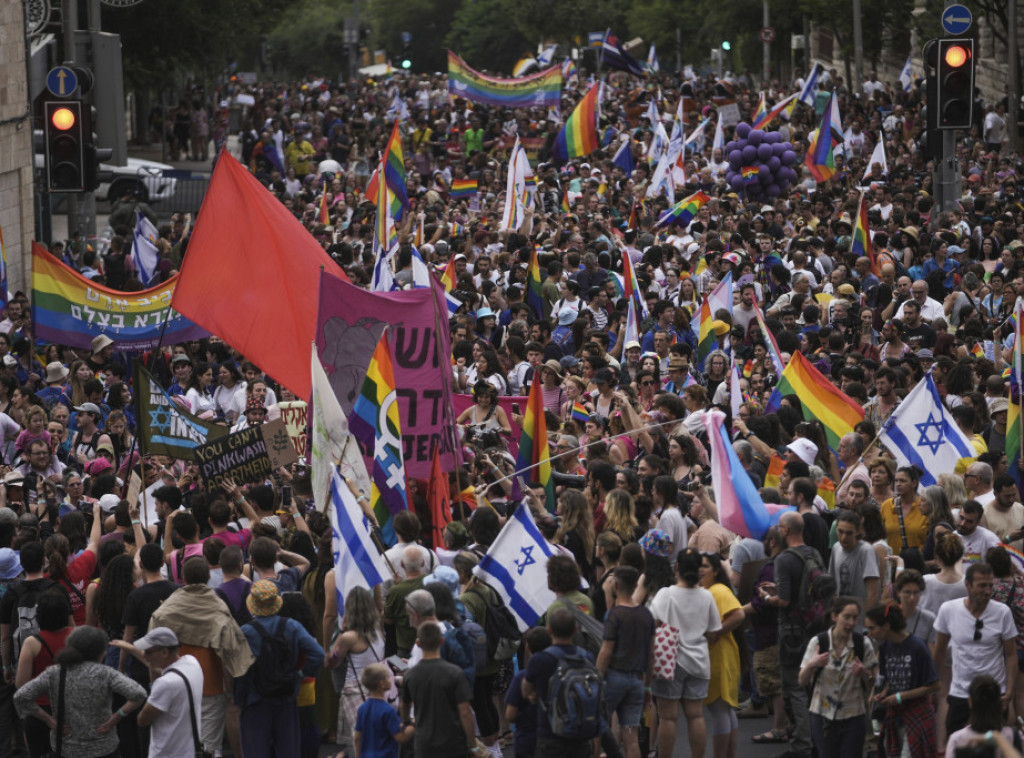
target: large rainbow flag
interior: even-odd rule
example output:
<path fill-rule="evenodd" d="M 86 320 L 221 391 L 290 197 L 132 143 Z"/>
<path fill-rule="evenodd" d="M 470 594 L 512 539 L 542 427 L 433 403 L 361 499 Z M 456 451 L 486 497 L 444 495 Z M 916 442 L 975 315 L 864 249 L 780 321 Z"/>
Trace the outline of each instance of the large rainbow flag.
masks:
<path fill-rule="evenodd" d="M 549 512 L 554 512 L 555 506 L 554 484 L 552 476 L 545 417 L 541 382 L 534 381 L 532 385 L 526 406 L 519 445 L 516 472 L 531 468 L 523 475 L 526 482 L 536 481 L 544 488 L 546 495 L 546 505 Z"/>
<path fill-rule="evenodd" d="M 865 193 L 861 192 L 856 220 L 854 226 L 850 252 L 859 257 L 866 257 L 870 260 L 872 273 L 877 276 L 879 273 L 876 255 L 872 244 Z"/>
<path fill-rule="evenodd" d="M 661 216 L 655 226 L 657 228 L 671 224 L 686 226 L 690 223 L 697 213 L 710 199 L 704 192 L 699 191 L 679 201 Z"/>
<path fill-rule="evenodd" d="M 795 352 L 783 372 L 765 410 L 767 414 L 777 410 L 783 396 L 791 394 L 797 395 L 801 403 L 803 415 L 806 421 L 820 420 L 825 428 L 828 443 L 833 450 L 837 448 L 840 439 L 843 435 L 853 431 L 855 425 L 864 419 L 864 409 L 824 377 L 800 352 Z"/>
<path fill-rule="evenodd" d="M 534 311 L 538 319 L 542 319 L 545 317 L 543 299 L 541 289 L 541 282 L 539 260 L 536 248 L 532 248 L 530 254 L 525 287 L 524 300 Z"/>
<path fill-rule="evenodd" d="M 571 159 L 585 156 L 599 147 L 598 127 L 600 82 L 595 82 L 567 120 L 552 146 L 552 158 L 560 164 Z"/>
<path fill-rule="evenodd" d="M 806 153 L 805 162 L 812 175 L 817 182 L 823 182 L 829 180 L 835 173 L 834 148 L 843 141 L 843 135 L 837 98 L 834 90 L 823 113 L 820 125 L 812 140 Z"/>
<path fill-rule="evenodd" d="M 159 286 L 137 292 L 121 292 L 96 284 L 65 265 L 38 244 L 33 242 L 32 283 L 32 301 L 35 338 L 81 349 L 90 348 L 93 339 L 102 334 L 111 338 L 119 350 L 150 350 L 162 341 L 164 345 L 206 338 L 210 333 L 170 308 L 179 274 Z"/>
<path fill-rule="evenodd" d="M 409 209 L 409 201 L 406 183 L 406 175 L 400 125 L 400 119 L 396 119 L 394 126 L 382 159 L 383 171 L 388 190 L 391 195 L 391 209 L 392 215 L 396 222 L 401 220 L 404 212 Z"/>
<path fill-rule="evenodd" d="M 471 68 L 455 52 L 448 50 L 449 95 L 491 106 L 515 108 L 522 107 L 558 107 L 560 100 L 562 81 L 561 66 L 557 65 L 535 74 L 518 78 L 501 78 L 488 76 Z"/>
<path fill-rule="evenodd" d="M 365 451 L 373 455 L 373 467 L 371 478 L 370 504 L 387 539 L 394 532 L 390 527 L 391 516 L 408 508 L 399 411 L 388 331 L 385 330 L 378 341 L 359 394 L 355 399 L 350 420 L 350 429 Z"/>

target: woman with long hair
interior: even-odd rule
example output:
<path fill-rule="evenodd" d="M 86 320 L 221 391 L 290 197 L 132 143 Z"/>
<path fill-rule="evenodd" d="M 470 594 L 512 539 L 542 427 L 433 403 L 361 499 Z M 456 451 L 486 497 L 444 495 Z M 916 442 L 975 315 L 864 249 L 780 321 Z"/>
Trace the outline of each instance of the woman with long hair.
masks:
<path fill-rule="evenodd" d="M 879 673 L 882 684 L 871 697 L 872 702 L 886 708 L 878 740 L 879 754 L 889 756 L 909 755 L 931 758 L 934 754 L 939 721 L 932 703 L 932 696 L 939 688 L 939 681 L 930 650 L 921 639 L 907 632 L 905 619 L 901 606 L 892 603 L 876 605 L 867 610 L 865 624 L 868 634 L 879 646 Z"/>
<path fill-rule="evenodd" d="M 858 597 L 840 596 L 833 601 L 831 612 L 832 626 L 828 631 L 810 638 L 798 676 L 800 686 L 811 688 L 810 708 L 811 734 L 819 755 L 837 758 L 853 758 L 861 756 L 866 734 L 865 711 L 865 695 L 870 686 L 870 680 L 877 663 L 872 645 L 855 631 L 863 607 Z"/>
<path fill-rule="evenodd" d="M 384 655 L 384 638 L 380 616 L 372 594 L 364 588 L 354 587 L 345 598 L 345 611 L 341 624 L 340 632 L 331 646 L 327 659 L 327 666 L 334 670 L 334 682 L 340 693 L 340 706 L 337 741 L 350 755 L 354 752 L 353 734 L 358 708 L 365 701 L 367 694 L 362 688 L 360 680 L 364 668 L 369 664 L 382 662 Z"/>
<path fill-rule="evenodd" d="M 64 647 L 74 627 L 68 625 L 67 601 L 60 592 L 45 592 L 40 595 L 36 610 L 36 621 L 40 630 L 24 640 L 17 664 L 15 686 L 19 688 L 40 675 L 43 671 L 54 663 L 54 658 Z M 50 730 L 41 719 L 30 716 L 22 722 L 30 758 L 43 758 L 51 754 L 50 739 Z M 36 699 L 36 704 L 47 713 L 53 714 L 50 699 L 44 694 Z"/>
<path fill-rule="evenodd" d="M 970 749 L 967 755 L 980 754 L 969 746 L 988 742 L 982 755 L 1005 756 L 1020 755 L 1019 749 L 1014 746 L 1020 743 L 1019 730 L 1004 719 L 1000 685 L 991 675 L 979 674 L 972 679 L 968 692 L 968 703 L 970 707 L 970 718 L 967 726 L 949 735 L 946 745 L 945 758 L 953 758 Z"/>
<path fill-rule="evenodd" d="M 918 487 L 922 472 L 915 465 L 898 467 L 894 480 L 895 496 L 881 503 L 881 512 L 887 535 L 888 542 L 894 553 L 898 554 L 906 548 L 923 548 L 928 530 L 928 519 L 922 510 Z"/>
<path fill-rule="evenodd" d="M 230 361 L 220 364 L 218 375 L 219 383 L 214 391 L 213 396 L 218 415 L 222 417 L 231 425 L 237 422 L 245 407 L 245 383 L 236 365 Z"/>
<path fill-rule="evenodd" d="M 941 485 L 933 485 L 925 487 L 921 494 L 921 504 L 922 512 L 928 517 L 928 534 L 921 552 L 927 566 L 938 569 L 938 564 L 935 558 L 935 546 L 937 537 L 945 532 L 955 531 L 955 522 L 949 504 L 946 491 Z"/>
<path fill-rule="evenodd" d="M 636 517 L 633 497 L 628 490 L 617 487 L 607 494 L 604 506 L 605 520 L 604 529 L 615 533 L 624 544 L 638 541 L 647 529 L 640 525 Z"/>
<path fill-rule="evenodd" d="M 464 428 L 468 441 L 481 444 L 488 442 L 488 447 L 500 445 L 497 433 L 511 434 L 511 427 L 506 412 L 498 403 L 498 393 L 494 386 L 483 380 L 479 380 L 473 387 L 474 404 L 465 409 L 458 417 L 456 423 Z"/>
<path fill-rule="evenodd" d="M 126 414 L 119 410 L 112 410 L 108 416 L 105 426 L 105 431 L 110 438 L 114 451 L 114 469 L 119 472 L 130 467 L 129 462 L 129 454 L 132 453 L 132 458 L 139 450 L 133 450 L 133 436 L 130 430 Z"/>
<path fill-rule="evenodd" d="M 20 716 L 24 718 L 31 716 L 45 723 L 51 731 L 50 742 L 55 753 L 63 758 L 92 758 L 117 756 L 119 752 L 116 726 L 124 715 L 135 711 L 146 699 L 146 688 L 102 663 L 108 644 L 106 633 L 94 627 L 84 626 L 76 629 L 67 637 L 66 646 L 56 656 L 54 664 L 15 692 L 14 702 Z M 48 713 L 36 703 L 36 697 L 49 696 L 53 714 Z M 57 752 L 57 714 L 63 711 L 63 733 L 60 737 L 61 749 Z M 127 702 L 117 711 L 113 711 L 112 700 L 114 694 L 124 697 Z"/>
<path fill-rule="evenodd" d="M 969 499 L 963 477 L 955 473 L 946 472 L 938 474 L 938 482 L 946 494 L 947 504 L 950 512 L 957 510 Z"/>
<path fill-rule="evenodd" d="M 187 399 L 190 403 L 194 414 L 199 415 L 205 412 L 216 412 L 216 405 L 213 394 L 214 374 L 213 366 L 209 362 L 199 361 L 189 379 L 188 386 L 185 393 Z"/>
<path fill-rule="evenodd" d="M 71 363 L 69 376 L 70 378 L 71 398 L 72 406 L 81 406 L 86 400 L 86 395 L 84 389 L 84 384 L 89 380 L 94 378 L 94 374 L 89 366 L 87 361 L 79 359 Z"/>
<path fill-rule="evenodd" d="M 135 564 L 133 556 L 122 553 L 109 561 L 103 570 L 94 595 L 91 615 L 96 626 L 104 630 L 110 639 L 121 639 L 124 633 L 123 612 L 127 596 L 134 588 L 136 576 Z M 108 665 L 117 667 L 120 654 L 118 648 L 111 646 L 104 662 Z"/>
<path fill-rule="evenodd" d="M 136 430 L 136 422 L 135 418 L 131 392 L 129 386 L 123 382 L 117 382 L 109 387 L 106 397 L 107 406 L 113 411 L 118 411 L 123 413 L 127 420 L 129 430 L 133 432 Z"/>
<path fill-rule="evenodd" d="M 605 530 L 596 538 L 596 563 L 601 565 L 600 574 L 591 587 L 589 593 L 593 606 L 593 617 L 603 622 L 607 611 L 614 603 L 614 584 L 612 577 L 614 569 L 618 567 L 624 541 L 614 532 Z"/>
<path fill-rule="evenodd" d="M 699 455 L 693 438 L 686 434 L 679 434 L 669 437 L 668 450 L 672 476 L 681 487 L 692 481 L 698 481 L 703 472 L 699 464 Z"/>
<path fill-rule="evenodd" d="M 714 758 L 735 758 L 737 753 L 738 733 L 738 722 L 735 710 L 738 706 L 738 695 L 740 675 L 740 660 L 738 646 L 732 632 L 741 625 L 745 617 L 742 607 L 735 595 L 725 567 L 720 556 L 716 554 L 703 554 L 699 572 L 700 586 L 712 593 L 723 626 L 709 646 L 711 674 L 707 695 L 704 700 L 707 730 L 712 739 Z"/>
<path fill-rule="evenodd" d="M 52 535 L 45 542 L 44 549 L 48 565 L 47 576 L 61 584 L 71 600 L 72 612 L 76 626 L 84 625 L 86 617 L 85 590 L 95 571 L 101 535 L 102 511 L 98 502 L 93 505 L 93 520 L 89 540 L 83 551 L 71 561 L 72 550 L 68 538 L 62 533 Z M 72 513 L 64 517 L 61 526 L 71 517 L 79 514 Z"/>
<path fill-rule="evenodd" d="M 593 569 L 592 563 L 595 543 L 594 517 L 586 497 L 580 490 L 566 489 L 558 498 L 556 512 L 560 517 L 560 523 L 554 542 L 568 549 L 572 554 L 580 568 L 581 575 L 590 583 L 593 579 L 592 573 Z"/>
<path fill-rule="evenodd" d="M 334 567 L 333 546 L 333 534 L 331 529 L 326 529 L 320 536 L 317 543 L 316 569 L 308 572 L 304 578 L 301 587 L 302 594 L 310 604 L 316 618 L 324 620 L 311 632 L 324 649 L 328 650 L 335 625 L 335 619 L 326 617 L 326 602 L 324 588 L 324 581 L 326 574 L 332 572 Z M 331 672 L 322 666 L 317 674 L 315 690 L 316 700 L 316 717 L 320 731 L 326 735 L 326 741 L 332 744 L 335 740 L 339 699 L 331 679 Z"/>
<path fill-rule="evenodd" d="M 475 361 L 477 372 L 477 381 L 485 381 L 494 387 L 499 396 L 508 394 L 508 383 L 501 363 L 496 353 L 492 350 L 485 350 Z"/>

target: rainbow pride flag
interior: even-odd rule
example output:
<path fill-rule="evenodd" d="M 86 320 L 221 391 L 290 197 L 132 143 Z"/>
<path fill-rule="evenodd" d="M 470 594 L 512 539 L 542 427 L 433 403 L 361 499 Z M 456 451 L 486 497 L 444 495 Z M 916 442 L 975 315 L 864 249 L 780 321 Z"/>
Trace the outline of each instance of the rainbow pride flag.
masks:
<path fill-rule="evenodd" d="M 843 141 L 842 126 L 840 120 L 838 103 L 834 90 L 820 120 L 820 125 L 810 144 L 804 161 L 812 175 L 817 182 L 824 182 L 830 179 L 835 173 L 834 148 Z"/>
<path fill-rule="evenodd" d="M 471 68 L 454 52 L 448 51 L 449 95 L 454 98 L 460 97 L 473 102 L 498 107 L 518 108 L 541 107 L 558 107 L 560 100 L 562 83 L 561 66 L 557 65 L 540 72 L 519 78 L 500 78 L 487 76 Z"/>
<path fill-rule="evenodd" d="M 327 196 L 326 179 L 323 183 L 321 199 L 318 214 L 318 223 L 325 226 L 330 225 L 330 219 L 327 204 Z"/>
<path fill-rule="evenodd" d="M 571 410 L 571 416 L 572 420 L 583 422 L 585 423 L 590 417 L 590 414 L 585 405 L 575 401 Z"/>
<path fill-rule="evenodd" d="M 569 198 L 568 190 L 566 189 L 563 193 L 561 203 L 561 208 L 564 213 L 570 213 L 571 209 Z"/>
<path fill-rule="evenodd" d="M 538 319 L 544 319 L 544 306 L 541 291 L 541 281 L 538 254 L 536 248 L 532 248 L 530 253 L 524 297 L 524 301 L 533 309 Z"/>
<path fill-rule="evenodd" d="M 759 101 L 751 120 L 751 124 L 756 124 L 765 117 L 768 111 L 765 94 L 762 90 L 759 95 Z M 761 127 L 754 126 L 751 128 L 759 128 Z"/>
<path fill-rule="evenodd" d="M 632 261 L 628 253 L 623 255 L 622 260 L 623 271 L 622 280 L 622 296 L 635 302 L 639 316 L 642 320 L 648 318 L 648 312 L 645 299 L 641 290 L 639 284 Z"/>
<path fill-rule="evenodd" d="M 864 192 L 861 192 L 856 219 L 854 225 L 851 246 L 851 253 L 859 257 L 867 257 L 871 263 L 871 271 L 877 276 L 879 272 L 875 253 L 871 240 L 867 206 Z"/>
<path fill-rule="evenodd" d="M 710 199 L 702 190 L 681 200 L 661 216 L 654 227 L 658 228 L 672 224 L 685 226 L 689 224 L 699 211 Z"/>
<path fill-rule="evenodd" d="M 410 208 L 406 185 L 406 175 L 400 125 L 401 119 L 397 119 L 386 147 L 383 158 L 383 172 L 388 189 L 391 196 L 391 207 L 392 215 L 396 222 L 401 221 L 404 212 Z"/>
<path fill-rule="evenodd" d="M 514 66 L 512 72 L 514 77 L 521 77 L 533 68 L 537 67 L 537 60 L 531 56 L 520 59 Z"/>
<path fill-rule="evenodd" d="M 373 456 L 370 504 L 388 540 L 392 515 L 408 508 L 406 489 L 404 460 L 402 456 L 400 419 L 388 331 L 385 330 L 378 341 L 360 391 L 355 400 L 350 418 L 350 430 L 365 451 L 371 452 Z"/>
<path fill-rule="evenodd" d="M 440 278 L 446 292 L 449 293 L 453 290 L 456 283 L 456 278 L 454 256 L 452 254 Z"/>
<path fill-rule="evenodd" d="M 595 82 L 567 120 L 552 146 L 552 158 L 560 164 L 574 158 L 584 157 L 599 147 L 598 127 L 600 82 Z"/>
<path fill-rule="evenodd" d="M 741 168 L 741 174 L 745 183 L 752 183 L 758 181 L 759 175 L 759 168 L 756 166 L 745 166 Z"/>
<path fill-rule="evenodd" d="M 450 199 L 455 200 L 469 199 L 478 192 L 478 184 L 477 180 L 467 179 L 453 179 L 449 195 Z"/>
<path fill-rule="evenodd" d="M 801 402 L 803 415 L 806 421 L 820 420 L 824 426 L 829 445 L 834 451 L 843 435 L 853 431 L 854 426 L 864 419 L 864 411 L 862 407 L 836 387 L 825 377 L 799 352 L 795 352 L 782 374 L 765 410 L 767 414 L 776 411 L 784 395 L 796 394 Z"/>
<path fill-rule="evenodd" d="M 1008 463 L 1008 473 L 1014 478 L 1019 491 L 1024 491 L 1024 471 L 1019 463 L 1022 452 L 1022 442 L 1021 393 L 1020 379 L 1024 365 L 1022 354 L 1024 350 L 1024 330 L 1021 325 L 1024 324 L 1024 306 L 1018 301 L 1015 307 L 1013 318 L 1014 342 L 1011 366 L 1008 370 L 1010 382 L 1008 398 L 1009 403 L 1005 441 L 1005 452 Z M 1006 377 L 1008 371 L 1004 371 L 1002 376 Z"/>
<path fill-rule="evenodd" d="M 449 233 L 451 237 L 456 237 L 462 235 L 465 231 L 465 226 L 456 221 L 451 221 L 448 226 Z"/>
<path fill-rule="evenodd" d="M 752 124 L 752 129 L 764 129 L 777 117 L 793 103 L 795 102 L 799 93 L 795 93 L 777 103 L 771 110 L 767 110 L 758 117 L 756 116 Z"/>
<path fill-rule="evenodd" d="M 529 468 L 523 475 L 526 482 L 537 481 L 546 492 L 546 506 L 549 512 L 555 512 L 555 502 L 554 485 L 551 468 L 541 381 L 532 382 L 521 429 L 516 467 L 517 473 Z"/>
<path fill-rule="evenodd" d="M 90 348 L 93 339 L 102 334 L 112 338 L 118 350 L 149 350 L 161 342 L 161 333 L 167 323 L 162 342 L 168 344 L 201 339 L 210 335 L 207 331 L 173 310 L 170 306 L 179 275 L 156 287 L 132 293 L 113 290 L 90 281 L 61 262 L 37 243 L 32 244 L 32 309 L 35 339 L 81 349 Z"/>

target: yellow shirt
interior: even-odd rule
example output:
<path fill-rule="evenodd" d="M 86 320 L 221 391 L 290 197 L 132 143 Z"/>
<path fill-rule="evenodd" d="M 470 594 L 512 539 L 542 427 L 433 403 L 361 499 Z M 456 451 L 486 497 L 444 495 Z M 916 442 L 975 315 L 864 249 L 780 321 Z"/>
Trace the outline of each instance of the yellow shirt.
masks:
<path fill-rule="evenodd" d="M 919 509 L 919 499 L 915 499 L 910 512 L 904 516 L 904 525 L 906 533 L 907 546 L 920 548 L 924 546 L 928 531 L 928 519 Z M 895 507 L 894 498 L 890 498 L 881 505 L 881 514 L 886 530 L 888 544 L 897 556 L 903 548 L 899 519 Z"/>
<path fill-rule="evenodd" d="M 709 648 L 709 655 L 711 666 L 711 678 L 709 683 L 708 694 L 703 702 L 709 705 L 720 698 L 733 707 L 738 707 L 738 692 L 741 673 L 739 653 L 735 637 L 731 633 L 720 636 Z M 735 595 L 729 588 L 719 582 L 708 588 L 714 598 L 720 617 L 723 621 L 729 613 L 742 607 Z"/>

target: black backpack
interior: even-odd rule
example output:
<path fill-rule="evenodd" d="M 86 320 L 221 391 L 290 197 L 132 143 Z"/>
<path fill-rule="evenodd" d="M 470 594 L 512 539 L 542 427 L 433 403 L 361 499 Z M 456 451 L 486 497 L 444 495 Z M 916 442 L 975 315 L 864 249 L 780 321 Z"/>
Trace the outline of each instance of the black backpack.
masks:
<path fill-rule="evenodd" d="M 865 636 L 853 630 L 852 636 L 854 655 L 863 664 L 864 660 L 865 642 Z M 817 635 L 819 653 L 827 653 L 830 649 L 830 632 L 826 631 Z M 812 693 L 823 670 L 820 668 L 816 670 L 808 691 Z M 867 687 L 867 682 L 861 685 Z"/>
<path fill-rule="evenodd" d="M 786 552 L 791 553 L 799 557 L 803 564 L 799 586 L 795 595 L 795 602 L 788 611 L 789 617 L 798 621 L 803 628 L 809 632 L 816 633 L 828 627 L 830 609 L 837 590 L 837 582 L 821 563 L 817 551 L 811 548 L 809 556 L 795 548 L 787 548 Z"/>
<path fill-rule="evenodd" d="M 262 640 L 260 651 L 252 667 L 256 689 L 262 698 L 273 699 L 293 698 L 297 675 L 295 669 L 289 662 L 291 655 L 291 646 L 283 634 L 287 619 L 278 616 L 272 634 L 268 634 L 259 623 L 250 623 L 251 627 L 255 628 Z"/>
<path fill-rule="evenodd" d="M 515 618 L 493 589 L 485 584 L 481 587 L 473 587 L 469 591 L 484 600 L 487 605 L 484 629 L 487 639 L 487 651 L 490 659 L 498 661 L 509 660 L 515 655 L 521 643 L 522 635 Z"/>

